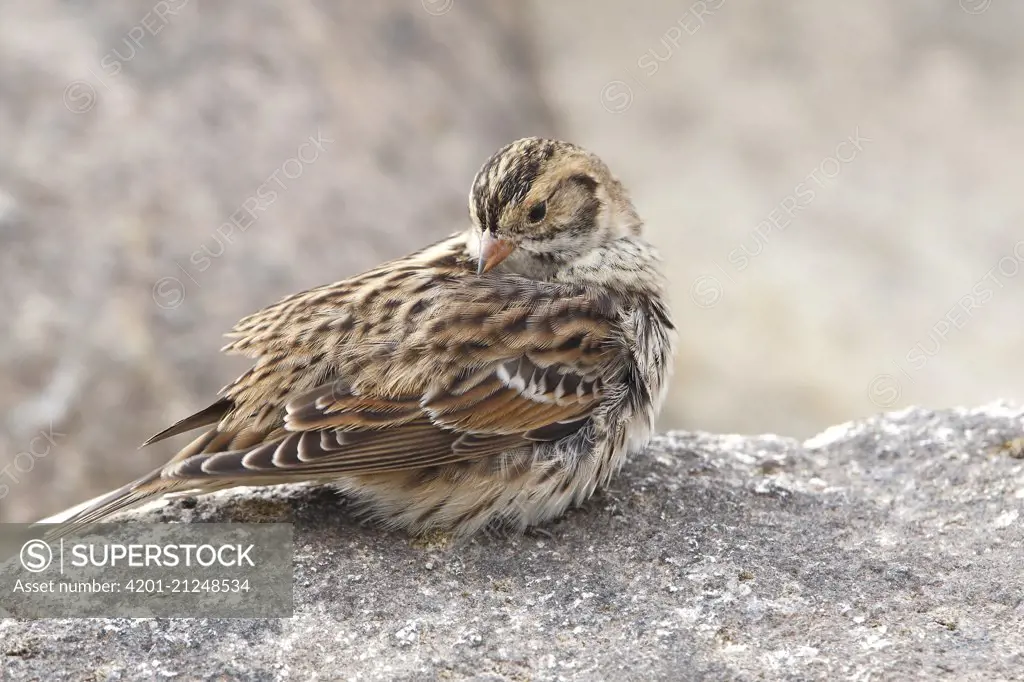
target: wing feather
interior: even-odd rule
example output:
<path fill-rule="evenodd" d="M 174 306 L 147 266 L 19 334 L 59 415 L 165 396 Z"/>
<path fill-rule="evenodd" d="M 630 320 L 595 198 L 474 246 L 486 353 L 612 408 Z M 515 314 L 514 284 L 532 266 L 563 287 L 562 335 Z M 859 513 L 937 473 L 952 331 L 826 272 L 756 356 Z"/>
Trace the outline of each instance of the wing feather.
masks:
<path fill-rule="evenodd" d="M 255 366 L 223 390 L 219 402 L 154 436 L 149 443 L 208 424 L 216 424 L 180 451 L 167 465 L 82 512 L 77 520 L 94 519 L 163 491 L 186 488 L 214 489 L 245 481 L 255 484 L 420 469 L 518 452 L 539 442 L 562 439 L 583 428 L 619 376 L 624 349 L 610 293 L 498 274 L 476 275 L 462 252 L 462 242 L 455 238 L 351 279 L 292 296 L 239 322 L 225 350 L 254 357 Z"/>

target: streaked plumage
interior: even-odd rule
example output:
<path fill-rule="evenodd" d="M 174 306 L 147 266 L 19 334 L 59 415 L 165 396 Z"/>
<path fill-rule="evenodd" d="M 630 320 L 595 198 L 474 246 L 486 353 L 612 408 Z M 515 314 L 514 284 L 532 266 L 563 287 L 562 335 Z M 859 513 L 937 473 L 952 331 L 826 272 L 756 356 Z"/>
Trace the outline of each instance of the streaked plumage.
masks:
<path fill-rule="evenodd" d="M 568 143 L 527 137 L 499 150 L 478 173 L 469 196 L 471 226 L 464 232 L 362 274 L 289 297 L 238 322 L 224 351 L 251 356 L 255 365 L 227 387 L 214 404 L 153 437 L 147 444 L 202 427 L 210 427 L 157 471 L 112 493 L 69 521 L 94 521 L 153 496 L 184 490 L 208 492 L 226 487 L 306 481 L 332 482 L 362 502 L 371 515 L 415 533 L 438 528 L 466 535 L 494 522 L 520 529 L 549 520 L 588 497 L 620 468 L 628 451 L 646 443 L 666 386 L 674 337 L 655 250 L 640 237 L 641 223 L 623 187 L 596 156 Z"/>

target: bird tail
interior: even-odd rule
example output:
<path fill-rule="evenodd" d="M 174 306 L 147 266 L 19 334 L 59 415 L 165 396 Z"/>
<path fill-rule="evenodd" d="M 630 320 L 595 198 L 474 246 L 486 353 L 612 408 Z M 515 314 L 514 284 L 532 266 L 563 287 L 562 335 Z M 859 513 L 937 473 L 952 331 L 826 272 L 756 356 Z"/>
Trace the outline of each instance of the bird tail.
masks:
<path fill-rule="evenodd" d="M 144 502 L 181 488 L 184 482 L 161 480 L 161 468 L 146 475 L 93 501 L 85 507 L 75 512 L 70 516 L 54 523 L 41 522 L 35 525 L 55 525 L 54 529 L 46 533 L 45 539 L 49 541 L 58 539 L 67 535 L 75 530 L 78 525 L 101 522 L 117 512 L 134 507 Z"/>

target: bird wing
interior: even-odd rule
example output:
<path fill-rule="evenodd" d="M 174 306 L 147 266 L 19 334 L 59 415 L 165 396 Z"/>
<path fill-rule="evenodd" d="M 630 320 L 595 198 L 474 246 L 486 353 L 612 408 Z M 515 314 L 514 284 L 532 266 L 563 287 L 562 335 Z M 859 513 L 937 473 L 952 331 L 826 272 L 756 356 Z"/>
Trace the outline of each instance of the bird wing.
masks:
<path fill-rule="evenodd" d="M 256 356 L 256 366 L 224 392 L 235 406 L 220 423 L 178 454 L 161 473 L 162 480 L 293 478 L 299 479 L 408 470 L 485 457 L 564 437 L 580 428 L 605 395 L 621 349 L 611 301 L 588 290 L 507 275 L 473 276 L 428 289 L 408 281 L 393 294 L 420 292 L 400 299 L 372 291 L 366 284 L 339 306 L 338 291 L 312 291 L 290 311 L 280 307 L 270 314 L 243 320 L 229 349 Z"/>

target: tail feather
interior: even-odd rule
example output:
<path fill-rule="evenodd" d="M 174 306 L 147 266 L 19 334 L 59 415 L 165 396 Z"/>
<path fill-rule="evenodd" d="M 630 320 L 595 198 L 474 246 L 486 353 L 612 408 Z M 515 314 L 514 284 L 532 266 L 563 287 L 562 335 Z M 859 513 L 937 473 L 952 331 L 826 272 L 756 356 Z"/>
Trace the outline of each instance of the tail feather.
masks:
<path fill-rule="evenodd" d="M 149 445 L 183 433 L 191 431 L 197 428 L 219 422 L 230 410 L 233 405 L 232 401 L 226 398 L 222 398 L 206 408 L 181 420 L 145 441 L 141 447 L 145 447 Z"/>
<path fill-rule="evenodd" d="M 174 477 L 172 465 L 193 458 L 204 461 L 214 456 L 241 449 L 243 453 L 256 444 L 264 441 L 267 437 L 264 431 L 243 430 L 239 431 L 222 431 L 212 427 L 182 449 L 164 466 L 134 481 L 103 496 L 55 524 L 39 524 L 56 526 L 46 534 L 47 539 L 58 539 L 73 531 L 76 525 L 101 522 L 116 513 L 169 493 L 187 490 L 199 490 L 209 492 L 232 485 L 231 481 L 222 477 L 199 476 L 190 479 Z M 215 404 L 152 438 L 150 442 L 185 431 L 213 420 L 222 408 L 220 402 Z M 278 477 L 269 479 L 264 483 L 271 484 L 286 482 Z M 260 484 L 253 481 L 246 481 L 251 485 Z M 298 476 L 301 481 L 305 476 Z"/>
<path fill-rule="evenodd" d="M 54 529 L 46 534 L 46 540 L 56 540 L 74 531 L 75 527 L 84 524 L 101 522 L 116 513 L 136 506 L 149 500 L 188 486 L 186 482 L 161 480 L 159 469 L 127 485 L 113 491 L 59 523 Z"/>
<path fill-rule="evenodd" d="M 237 431 L 222 431 L 215 427 L 204 432 L 177 453 L 168 464 L 136 480 L 101 497 L 66 518 L 54 523 L 39 523 L 55 527 L 45 535 L 47 539 L 58 539 L 73 531 L 75 526 L 83 524 L 102 522 L 116 513 L 169 493 L 198 488 L 208 492 L 223 487 L 224 483 L 170 478 L 163 475 L 169 469 L 169 464 L 186 460 L 193 456 L 214 454 L 222 451 L 249 447 L 264 440 L 267 432 L 245 429 Z M 152 437 L 142 445 L 144 446 L 220 421 L 234 406 L 230 399 L 222 398 L 201 411 L 183 419 Z"/>

